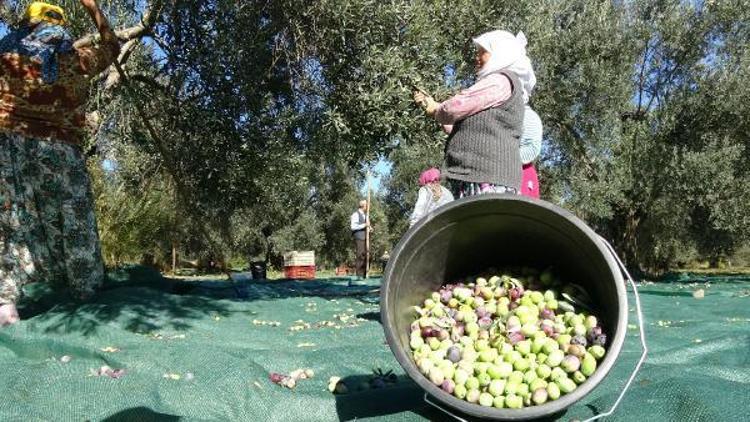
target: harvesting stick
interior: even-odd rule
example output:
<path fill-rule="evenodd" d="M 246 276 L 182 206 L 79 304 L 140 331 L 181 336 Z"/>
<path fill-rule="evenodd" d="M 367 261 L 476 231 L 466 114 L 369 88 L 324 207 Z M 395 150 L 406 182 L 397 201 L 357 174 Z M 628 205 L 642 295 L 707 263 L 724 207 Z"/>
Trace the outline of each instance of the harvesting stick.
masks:
<path fill-rule="evenodd" d="M 367 279 L 369 274 L 370 254 L 370 219 L 371 197 L 370 172 L 368 168 L 366 173 L 367 183 L 367 203 L 366 220 L 367 226 L 365 232 L 366 240 L 365 275 L 365 279 Z"/>

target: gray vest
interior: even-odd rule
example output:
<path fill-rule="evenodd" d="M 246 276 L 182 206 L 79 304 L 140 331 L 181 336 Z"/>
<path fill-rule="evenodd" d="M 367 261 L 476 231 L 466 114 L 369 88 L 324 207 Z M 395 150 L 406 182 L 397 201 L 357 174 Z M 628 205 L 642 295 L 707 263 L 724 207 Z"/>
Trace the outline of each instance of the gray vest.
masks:
<path fill-rule="evenodd" d="M 509 99 L 500 106 L 484 110 L 456 123 L 446 143 L 445 152 L 446 161 L 445 165 L 447 178 L 461 181 L 477 183 L 488 183 L 510 187 L 520 190 L 521 180 L 520 140 L 522 134 L 524 106 L 521 84 L 514 72 L 500 71 L 499 73 L 507 76 L 511 79 L 513 93 Z"/>
<path fill-rule="evenodd" d="M 366 231 L 365 233 L 366 228 L 359 230 L 351 232 L 353 233 L 353 237 L 358 240 L 366 240 Z M 357 213 L 359 218 L 359 223 L 362 224 L 366 223 L 366 217 L 364 212 L 360 212 L 358 209 Z"/>

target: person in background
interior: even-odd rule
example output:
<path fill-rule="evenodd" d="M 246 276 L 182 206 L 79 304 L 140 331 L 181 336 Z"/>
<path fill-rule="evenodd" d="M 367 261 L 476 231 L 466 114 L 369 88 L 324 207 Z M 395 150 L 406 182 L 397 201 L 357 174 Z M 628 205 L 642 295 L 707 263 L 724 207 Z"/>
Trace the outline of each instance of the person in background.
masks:
<path fill-rule="evenodd" d="M 41 2 L 32 2 L 27 8 L 21 23 L 0 40 L 0 327 L 19 321 L 16 304 L 22 293 L 22 285 L 33 281 L 43 281 L 68 286 L 76 298 L 87 299 L 104 280 L 104 273 L 89 178 L 80 145 L 87 135 L 85 113 L 90 81 L 109 66 L 118 55 L 119 43 L 95 0 L 79 0 L 98 28 L 101 39 L 98 45 L 78 48 L 68 31 L 65 11 L 60 7 Z"/>
<path fill-rule="evenodd" d="M 381 263 L 382 271 L 385 272 L 385 269 L 389 260 L 390 260 L 390 255 L 388 251 L 386 250 L 383 254 L 380 259 Z"/>
<path fill-rule="evenodd" d="M 534 162 L 538 157 L 541 151 L 543 131 L 542 121 L 536 112 L 526 104 L 524 114 L 523 131 L 520 148 L 520 152 L 522 167 L 522 174 L 521 195 L 537 199 L 540 199 L 540 189 L 538 177 Z"/>
<path fill-rule="evenodd" d="M 523 130 L 520 145 L 520 154 L 522 169 L 521 195 L 538 199 L 540 197 L 538 176 L 534 164 L 541 152 L 543 133 L 542 121 L 539 116 L 528 104 L 536 83 L 536 79 L 532 64 L 526 52 L 527 39 L 523 33 L 518 33 L 516 38 L 523 51 L 524 59 L 517 61 L 508 68 L 518 75 L 523 90 L 524 108 Z"/>
<path fill-rule="evenodd" d="M 440 184 L 441 175 L 439 170 L 435 168 L 430 168 L 421 174 L 419 180 L 420 188 L 418 192 L 418 198 L 414 210 L 411 215 L 410 220 L 410 227 L 412 226 L 423 217 L 437 208 L 454 200 L 452 193 Z"/>
<path fill-rule="evenodd" d="M 350 226 L 355 245 L 355 272 L 357 276 L 364 278 L 366 275 L 366 257 L 367 253 L 366 246 L 366 230 L 372 231 L 367 215 L 368 209 L 368 202 L 365 200 L 360 200 L 358 209 L 350 216 Z"/>
<path fill-rule="evenodd" d="M 455 197 L 461 197 L 485 193 L 504 193 L 519 194 L 521 185 L 520 141 L 523 127 L 524 101 L 522 82 L 515 68 L 521 64 L 529 62 L 525 52 L 525 41 L 505 31 L 498 30 L 483 34 L 473 40 L 477 47 L 475 62 L 477 77 L 475 84 L 440 104 L 421 90 L 414 92 L 414 101 L 438 121 L 449 135 L 445 149 L 445 173 Z"/>

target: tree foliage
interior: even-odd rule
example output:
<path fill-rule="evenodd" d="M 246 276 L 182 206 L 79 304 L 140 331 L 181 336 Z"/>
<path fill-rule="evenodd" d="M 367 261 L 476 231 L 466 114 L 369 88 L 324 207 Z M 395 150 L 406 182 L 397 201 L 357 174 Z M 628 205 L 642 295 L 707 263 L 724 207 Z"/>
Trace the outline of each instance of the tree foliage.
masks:
<path fill-rule="evenodd" d="M 750 92 L 748 85 L 750 3 L 745 0 L 711 1 L 537 1 L 441 0 L 423 1 L 321 0 L 170 2 L 153 1 L 147 5 L 152 17 L 120 58 L 127 80 L 111 70 L 94 83 L 90 117 L 96 128 L 87 149 L 96 163 L 114 163 L 112 173 L 94 171 L 100 197 L 99 213 L 105 247 L 114 256 L 131 254 L 117 249 L 160 248 L 148 239 L 169 237 L 189 249 L 278 263 L 282 252 L 291 249 L 316 249 L 321 262 L 333 265 L 352 259 L 347 217 L 354 211 L 365 170 L 384 156 L 394 164 L 381 195 L 374 200 L 375 249 L 380 253 L 399 240 L 416 197 L 418 172 L 441 163 L 445 135 L 411 103 L 411 91 L 415 85 L 442 99 L 473 81 L 471 37 L 494 28 L 525 31 L 539 82 L 530 103 L 539 112 L 545 127 L 545 148 L 539 163 L 544 198 L 568 208 L 611 239 L 633 268 L 655 273 L 683 261 L 704 257 L 717 262 L 748 242 L 750 198 L 747 140 Z M 146 11 L 142 2 L 114 0 L 102 3 L 119 29 L 138 24 Z M 73 0 L 66 0 L 77 36 L 92 29 Z M 157 136 L 151 133 L 139 110 L 146 114 Z M 153 229 L 169 225 L 169 234 Z M 143 224 L 136 230 L 128 221 Z"/>
<path fill-rule="evenodd" d="M 570 209 L 612 239 L 633 268 L 654 274 L 682 262 L 703 257 L 715 262 L 748 242 L 748 191 L 747 108 L 749 91 L 743 81 L 748 81 L 748 2 L 617 2 L 575 1 L 571 2 L 546 2 L 530 13 L 530 1 L 513 4 L 521 14 L 496 14 L 492 7 L 480 1 L 475 8 L 479 15 L 493 17 L 489 27 L 525 31 L 530 41 L 529 49 L 539 82 L 531 102 L 544 121 L 546 147 L 541 161 L 543 197 Z M 421 169 L 439 160 L 440 152 L 431 146 L 417 143 L 391 153 L 395 164 L 389 197 L 394 215 L 403 215 L 414 196 L 413 182 Z M 464 29 L 479 34 L 483 26 L 460 21 L 461 28 L 449 29 L 446 38 L 465 37 Z M 439 70 L 432 78 L 444 82 Z M 442 66 L 452 65 L 448 55 Z"/>

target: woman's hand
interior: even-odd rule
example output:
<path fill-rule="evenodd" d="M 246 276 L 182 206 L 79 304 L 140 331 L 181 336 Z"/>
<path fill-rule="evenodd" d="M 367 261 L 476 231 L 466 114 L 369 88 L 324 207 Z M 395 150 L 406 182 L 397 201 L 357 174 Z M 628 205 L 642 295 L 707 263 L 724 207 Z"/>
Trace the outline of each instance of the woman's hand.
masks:
<path fill-rule="evenodd" d="M 424 92 L 420 90 L 414 90 L 413 95 L 414 101 L 421 107 L 423 108 L 428 115 L 432 116 L 436 111 L 439 105 L 433 98 Z"/>
<path fill-rule="evenodd" d="M 98 4 L 97 6 L 96 0 L 79 0 L 81 5 L 87 9 L 91 10 L 95 10 L 98 9 Z"/>
<path fill-rule="evenodd" d="M 98 6 L 96 0 L 79 0 L 81 5 L 86 8 L 88 13 L 94 22 L 101 36 L 102 41 L 116 58 L 119 53 L 119 43 L 115 35 L 112 31 L 106 18 Z"/>

